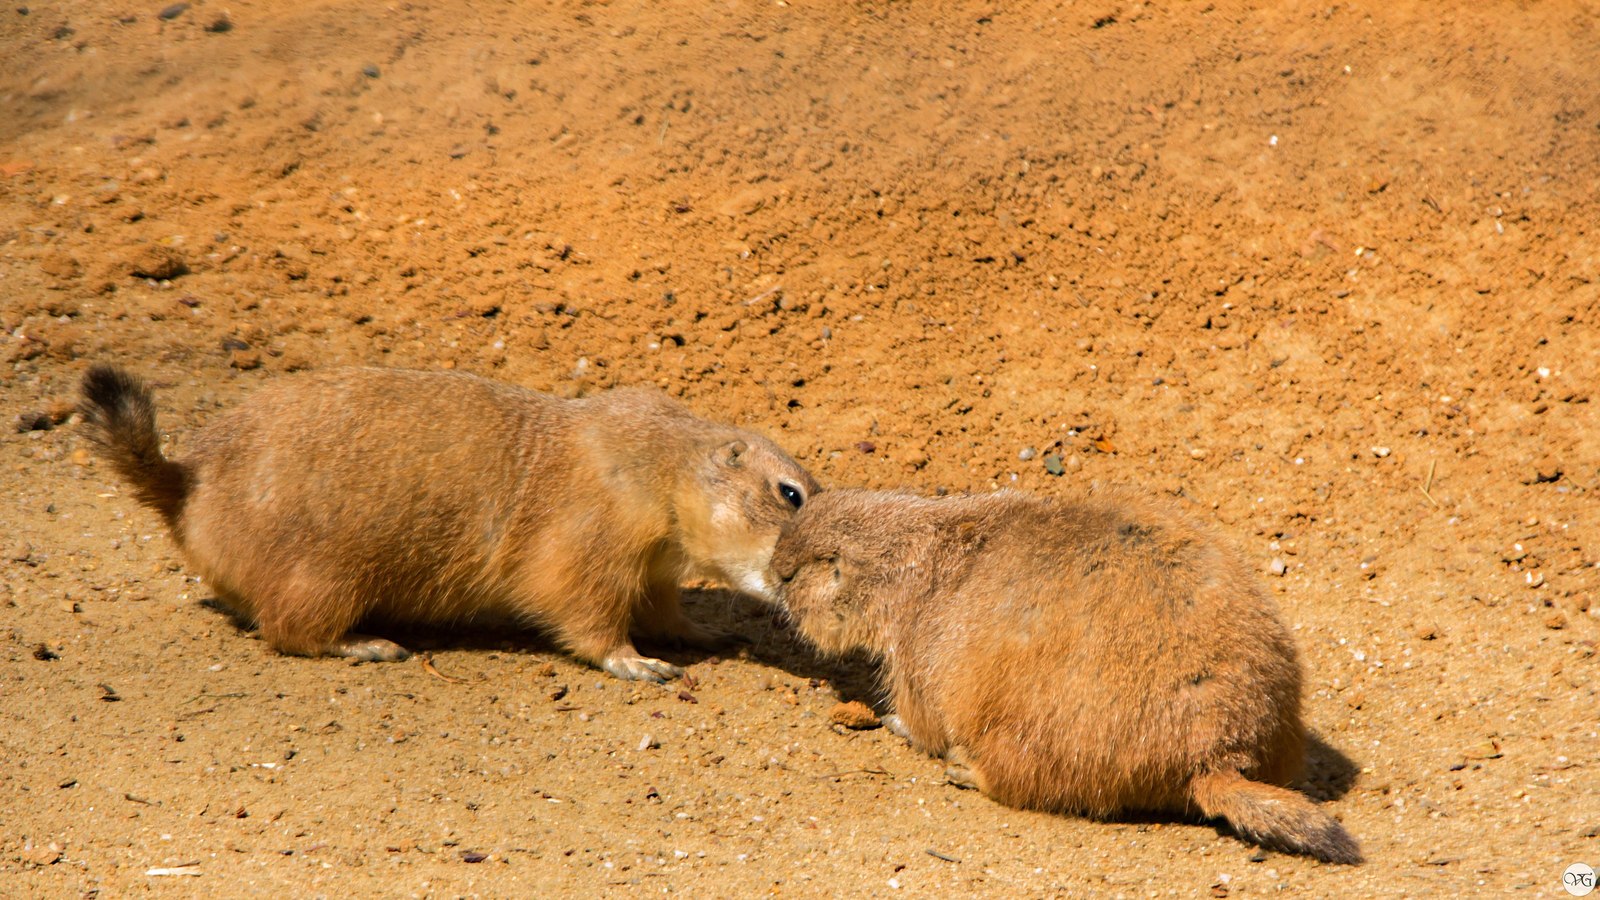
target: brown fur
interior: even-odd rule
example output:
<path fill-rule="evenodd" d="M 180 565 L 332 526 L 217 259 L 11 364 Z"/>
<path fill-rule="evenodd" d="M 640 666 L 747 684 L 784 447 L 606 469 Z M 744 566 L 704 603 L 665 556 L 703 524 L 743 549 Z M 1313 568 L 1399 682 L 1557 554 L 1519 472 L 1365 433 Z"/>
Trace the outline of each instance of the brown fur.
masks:
<path fill-rule="evenodd" d="M 1065 503 L 1011 493 L 938 499 L 860 491 L 830 491 L 802 509 L 780 538 L 771 562 L 781 603 L 802 635 L 829 654 L 862 649 L 882 656 L 881 678 L 902 728 L 915 746 L 949 761 L 952 782 L 977 787 L 1007 805 L 1104 817 L 1130 810 L 1189 812 L 1224 818 L 1251 841 L 1345 863 L 1360 862 L 1360 848 L 1341 826 L 1302 795 L 1282 788 L 1303 764 L 1305 735 L 1300 718 L 1301 674 L 1295 647 L 1273 604 L 1234 552 L 1178 511 L 1121 492 Z"/>
<path fill-rule="evenodd" d="M 188 457 L 170 461 L 161 454 L 149 390 L 137 379 L 101 365 L 85 377 L 82 409 L 91 435 L 140 500 L 161 513 L 190 562 L 222 598 L 259 625 L 264 638 L 283 653 L 393 659 L 407 654 L 392 642 L 348 633 L 365 620 L 442 624 L 505 616 L 544 627 L 577 657 L 622 677 L 658 680 L 678 673 L 674 666 L 638 655 L 629 631 L 668 639 L 705 640 L 712 636 L 683 616 L 678 586 L 687 576 L 723 580 L 742 590 L 765 594 L 764 571 L 778 532 L 802 502 L 820 489 L 812 478 L 775 444 L 751 432 L 702 420 L 658 391 L 622 388 L 583 400 L 564 400 L 467 375 L 378 369 L 346 369 L 277 380 L 194 435 Z"/>

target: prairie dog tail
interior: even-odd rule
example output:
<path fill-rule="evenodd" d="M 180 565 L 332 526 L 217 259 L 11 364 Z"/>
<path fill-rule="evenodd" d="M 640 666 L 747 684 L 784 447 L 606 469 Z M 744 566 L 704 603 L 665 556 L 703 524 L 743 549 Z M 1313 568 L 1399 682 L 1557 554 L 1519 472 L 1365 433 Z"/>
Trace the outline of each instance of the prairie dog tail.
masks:
<path fill-rule="evenodd" d="M 1236 771 L 1216 771 L 1197 776 L 1190 784 L 1193 801 L 1205 816 L 1223 818 L 1244 838 L 1263 847 L 1305 854 L 1327 862 L 1353 864 L 1362 863 L 1362 855 L 1358 844 L 1339 823 L 1298 792 L 1246 779 Z"/>
<path fill-rule="evenodd" d="M 167 459 L 161 452 L 152 396 L 148 387 L 137 378 L 112 366 L 102 364 L 91 367 L 83 379 L 79 411 L 83 415 L 89 435 L 118 474 L 130 484 L 136 499 L 160 513 L 173 528 L 190 488 L 190 476 L 187 467 Z"/>

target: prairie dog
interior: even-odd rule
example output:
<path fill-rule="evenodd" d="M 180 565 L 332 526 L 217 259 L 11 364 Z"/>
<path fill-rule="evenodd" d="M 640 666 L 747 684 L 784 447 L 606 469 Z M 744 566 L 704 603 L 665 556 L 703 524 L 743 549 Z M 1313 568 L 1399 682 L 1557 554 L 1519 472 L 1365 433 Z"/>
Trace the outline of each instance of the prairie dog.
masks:
<path fill-rule="evenodd" d="M 1234 552 L 1177 510 L 1118 491 L 1068 503 L 1011 493 L 931 499 L 904 494 L 835 489 L 809 502 L 783 531 L 771 561 L 780 603 L 801 635 L 827 654 L 863 649 L 881 656 L 881 682 L 899 720 L 893 723 L 917 748 L 946 759 L 950 782 L 979 789 L 1006 805 L 1103 817 L 1127 810 L 1198 812 L 1227 820 L 1237 833 L 1255 843 L 1343 863 L 1360 862 L 1360 848 L 1338 822 L 1286 785 L 1303 765 L 1305 736 L 1300 717 L 1301 673 L 1296 648 L 1273 603 Z"/>
<path fill-rule="evenodd" d="M 159 512 L 191 564 L 228 604 L 259 625 L 262 636 L 281 653 L 393 660 L 409 655 L 397 643 L 349 632 L 367 620 L 440 625 L 505 616 L 543 628 L 576 657 L 621 678 L 661 681 L 679 674 L 677 667 L 639 654 L 629 634 L 695 642 L 715 636 L 684 617 L 678 587 L 685 577 L 711 578 L 756 595 L 769 594 L 764 575 L 778 531 L 820 486 L 775 443 L 750 432 L 699 418 L 653 389 L 616 389 L 588 399 L 566 400 L 463 374 L 356 368 L 278 379 L 197 432 L 183 460 L 162 455 L 150 390 L 137 379 L 106 365 L 85 374 L 81 408 L 91 437 L 141 502 Z"/>

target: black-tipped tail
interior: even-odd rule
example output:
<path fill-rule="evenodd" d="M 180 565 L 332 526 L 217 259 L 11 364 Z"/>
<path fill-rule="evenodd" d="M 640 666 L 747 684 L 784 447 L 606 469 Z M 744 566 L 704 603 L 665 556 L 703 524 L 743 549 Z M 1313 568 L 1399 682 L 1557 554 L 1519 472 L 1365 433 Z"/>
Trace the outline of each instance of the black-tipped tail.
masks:
<path fill-rule="evenodd" d="M 1192 798 L 1205 816 L 1225 819 L 1241 837 L 1267 848 L 1308 855 L 1327 862 L 1355 865 L 1363 861 L 1359 845 L 1339 823 L 1300 793 L 1247 779 L 1237 772 L 1214 772 L 1197 777 L 1191 784 Z"/>
<path fill-rule="evenodd" d="M 175 522 L 189 490 L 189 472 L 184 466 L 167 459 L 161 452 L 151 391 L 140 380 L 114 367 L 102 364 L 93 366 L 84 377 L 79 408 L 91 438 L 100 447 L 102 455 L 131 487 L 136 499 L 160 513 L 171 527 Z"/>

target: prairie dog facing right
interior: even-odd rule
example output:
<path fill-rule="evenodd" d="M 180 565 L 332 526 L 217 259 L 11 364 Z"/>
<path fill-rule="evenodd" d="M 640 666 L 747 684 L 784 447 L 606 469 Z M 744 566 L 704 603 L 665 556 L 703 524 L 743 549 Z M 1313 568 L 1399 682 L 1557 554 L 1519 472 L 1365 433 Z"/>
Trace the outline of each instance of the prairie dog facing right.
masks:
<path fill-rule="evenodd" d="M 439 625 L 508 618 L 543 628 L 574 655 L 621 678 L 662 681 L 680 670 L 636 651 L 631 634 L 702 643 L 715 636 L 684 617 L 678 587 L 685 578 L 711 578 L 748 593 L 767 595 L 766 566 L 780 528 L 820 486 L 775 443 L 751 432 L 702 419 L 657 390 L 624 388 L 573 401 L 463 374 L 368 368 L 338 369 L 277 379 L 194 434 L 185 458 L 168 459 L 160 447 L 151 392 L 140 380 L 110 366 L 95 366 L 84 378 L 82 409 L 89 435 L 140 501 L 160 513 L 190 563 L 227 604 L 257 625 L 268 643 L 284 654 L 345 656 L 373 661 L 403 659 L 407 651 L 391 641 L 350 632 L 367 621 Z"/>
<path fill-rule="evenodd" d="M 1272 601 L 1233 551 L 1178 510 L 1118 490 L 1069 503 L 1009 492 L 933 499 L 904 494 L 835 489 L 810 501 L 784 530 L 771 560 L 780 603 L 801 635 L 827 654 L 862 649 L 881 657 L 880 678 L 904 733 L 918 749 L 946 759 L 948 779 L 1013 806 L 1102 817 L 1136 809 L 1220 817 L 1251 842 L 1339 863 L 1360 863 L 1360 848 L 1340 824 L 1301 794 L 1284 788 L 1303 765 L 1305 736 L 1300 717 L 1301 670 L 1294 644 Z"/>

